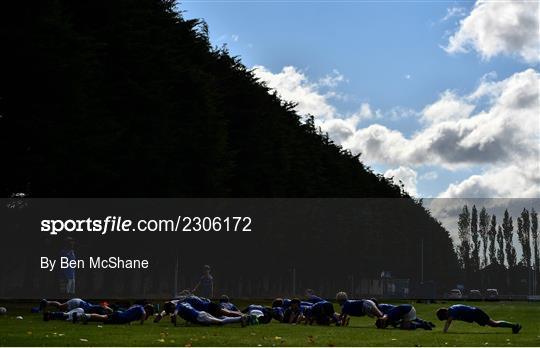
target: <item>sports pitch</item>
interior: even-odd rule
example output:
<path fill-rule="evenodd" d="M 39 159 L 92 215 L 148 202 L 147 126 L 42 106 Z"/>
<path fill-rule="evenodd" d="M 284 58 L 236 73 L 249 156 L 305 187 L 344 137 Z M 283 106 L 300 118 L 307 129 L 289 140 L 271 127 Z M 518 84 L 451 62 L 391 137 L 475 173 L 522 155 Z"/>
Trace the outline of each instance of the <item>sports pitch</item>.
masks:
<path fill-rule="evenodd" d="M 86 325 L 60 321 L 43 322 L 41 314 L 30 314 L 30 304 L 0 302 L 0 306 L 8 307 L 7 315 L 0 316 L 0 346 L 256 346 L 434 346 L 480 346 L 484 347 L 540 346 L 540 303 L 516 302 L 475 302 L 471 304 L 481 307 L 493 318 L 519 322 L 524 327 L 519 334 L 512 334 L 510 329 L 482 327 L 461 322 L 453 322 L 448 334 L 442 333 L 442 323 L 435 318 L 435 310 L 442 306 L 448 306 L 455 303 L 420 304 L 414 303 L 419 317 L 434 322 L 438 326 L 432 331 L 405 331 L 391 328 L 380 330 L 375 328 L 373 319 L 365 318 L 352 318 L 348 327 L 328 327 L 282 324 L 275 322 L 265 325 L 250 326 L 243 328 L 236 324 L 219 327 L 204 327 L 186 324 L 182 320 L 177 327 L 172 326 L 167 318 L 155 325 L 150 319 L 143 325 L 136 323 L 129 325 L 102 325 L 94 322 Z M 15 319 L 21 315 L 23 319 Z"/>

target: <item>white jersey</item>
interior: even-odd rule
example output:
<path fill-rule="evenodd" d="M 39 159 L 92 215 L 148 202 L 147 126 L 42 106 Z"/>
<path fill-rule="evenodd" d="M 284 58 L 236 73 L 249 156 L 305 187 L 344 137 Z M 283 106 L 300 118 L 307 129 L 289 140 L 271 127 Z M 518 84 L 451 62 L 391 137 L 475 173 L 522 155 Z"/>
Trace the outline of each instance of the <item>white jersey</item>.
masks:
<path fill-rule="evenodd" d="M 416 319 L 416 311 L 414 306 L 411 306 L 411 310 L 406 314 L 404 315 L 402 319 L 405 321 L 412 321 Z"/>
<path fill-rule="evenodd" d="M 76 313 L 78 315 L 84 314 L 85 313 L 83 309 L 81 308 L 76 308 L 66 312 L 67 316 L 66 320 L 68 321 L 72 321 L 73 319 L 73 314 Z"/>

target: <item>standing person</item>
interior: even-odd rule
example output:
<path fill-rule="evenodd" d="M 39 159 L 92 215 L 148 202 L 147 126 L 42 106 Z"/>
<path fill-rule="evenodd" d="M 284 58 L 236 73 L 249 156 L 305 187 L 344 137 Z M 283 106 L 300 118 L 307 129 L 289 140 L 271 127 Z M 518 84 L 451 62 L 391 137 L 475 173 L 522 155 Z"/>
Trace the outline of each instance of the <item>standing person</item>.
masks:
<path fill-rule="evenodd" d="M 443 331 L 445 333 L 447 332 L 452 321 L 455 320 L 464 321 L 470 323 L 476 322 L 478 325 L 483 326 L 511 328 L 513 333 L 516 334 L 521 330 L 522 326 L 518 323 L 513 323 L 505 321 L 496 321 L 490 318 L 488 314 L 487 314 L 479 308 L 473 306 L 469 306 L 461 304 L 457 304 L 446 308 L 439 308 L 436 313 L 439 320 L 446 321 Z"/>
<path fill-rule="evenodd" d="M 64 278 L 66 282 L 65 290 L 66 294 L 71 295 L 75 294 L 75 267 L 66 267 L 63 271 Z M 73 238 L 67 236 L 66 243 L 65 247 L 61 251 L 61 257 L 66 257 L 70 261 L 76 261 L 77 259 L 75 254 L 74 249 L 75 242 Z"/>
<path fill-rule="evenodd" d="M 213 298 L 214 287 L 213 284 L 213 278 L 211 274 L 211 269 L 209 265 L 204 265 L 203 270 L 203 274 L 197 284 L 192 291 L 193 294 L 198 290 L 199 296 L 211 299 Z"/>

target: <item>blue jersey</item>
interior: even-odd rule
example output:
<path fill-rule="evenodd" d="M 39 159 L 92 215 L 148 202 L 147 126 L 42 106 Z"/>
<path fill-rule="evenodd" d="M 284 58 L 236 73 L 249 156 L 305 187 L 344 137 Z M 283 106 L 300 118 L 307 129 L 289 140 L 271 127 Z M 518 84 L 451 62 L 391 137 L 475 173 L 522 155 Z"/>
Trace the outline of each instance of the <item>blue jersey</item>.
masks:
<path fill-rule="evenodd" d="M 103 306 L 99 305 L 93 305 L 86 303 L 89 305 L 85 307 L 82 307 L 85 313 L 106 314 L 105 313 L 105 309 Z"/>
<path fill-rule="evenodd" d="M 388 314 L 390 311 L 396 307 L 395 305 L 387 304 L 380 304 L 376 307 L 378 307 L 380 311 L 384 314 Z"/>
<path fill-rule="evenodd" d="M 283 299 L 283 303 L 282 307 L 285 309 L 289 308 L 291 303 L 291 300 L 289 299 Z"/>
<path fill-rule="evenodd" d="M 363 300 L 346 300 L 342 306 L 342 313 L 345 314 L 352 316 L 364 316 L 365 314 L 363 308 Z"/>
<path fill-rule="evenodd" d="M 71 310 L 77 308 L 81 308 L 86 311 L 86 310 L 92 306 L 92 304 L 79 298 L 74 298 L 67 301 L 68 309 L 69 310 Z"/>
<path fill-rule="evenodd" d="M 253 304 L 251 305 L 249 305 L 246 309 L 247 312 L 254 310 L 259 310 L 264 312 L 265 311 L 265 307 L 261 305 L 257 305 Z"/>
<path fill-rule="evenodd" d="M 316 303 L 325 301 L 325 300 L 315 295 L 310 295 L 307 300 L 307 302 L 313 303 L 314 304 Z"/>
<path fill-rule="evenodd" d="M 179 302 L 176 307 L 179 316 L 183 319 L 190 322 L 197 322 L 197 318 L 200 312 L 193 307 L 188 303 L 184 302 Z"/>
<path fill-rule="evenodd" d="M 135 321 L 143 319 L 143 316 L 145 312 L 143 306 L 139 305 L 135 305 L 124 311 L 119 311 L 115 312 L 107 319 L 106 323 L 117 324 L 126 324 Z"/>
<path fill-rule="evenodd" d="M 333 305 L 329 302 L 324 300 L 314 304 L 311 306 L 305 306 L 303 309 L 303 315 L 308 318 L 317 320 L 323 320 L 327 317 L 329 319 L 335 315 Z"/>
<path fill-rule="evenodd" d="M 402 305 L 396 306 L 387 313 L 388 319 L 388 320 L 392 322 L 396 322 L 400 320 L 413 309 L 412 305 L 408 304 L 404 304 Z"/>
<path fill-rule="evenodd" d="M 313 306 L 302 305 L 300 306 L 302 314 L 305 316 L 309 318 L 311 318 L 313 315 Z"/>
<path fill-rule="evenodd" d="M 190 296 L 186 298 L 181 302 L 186 303 L 187 303 L 197 310 L 200 311 L 208 311 L 210 303 L 210 301 L 201 298 L 196 296 Z"/>
<path fill-rule="evenodd" d="M 229 302 L 221 302 L 220 305 L 221 308 L 226 309 L 232 311 L 238 311 L 238 309 L 233 303 Z"/>
<path fill-rule="evenodd" d="M 302 310 L 302 315 L 303 313 L 306 317 L 310 318 L 314 316 L 320 316 L 324 314 L 324 306 L 325 306 L 330 302 L 323 300 L 313 304 L 310 306 L 301 306 Z"/>
<path fill-rule="evenodd" d="M 459 304 L 452 306 L 448 308 L 448 317 L 451 317 L 452 319 L 464 321 L 469 322 L 473 322 L 476 320 L 478 313 L 478 308 L 470 306 Z"/>
<path fill-rule="evenodd" d="M 271 308 L 273 309 L 275 315 L 281 317 L 283 317 L 284 313 L 284 311 L 285 311 L 283 307 L 280 307 L 279 306 Z"/>
<path fill-rule="evenodd" d="M 97 307 L 102 307 L 98 305 L 93 305 L 93 304 L 86 301 L 82 301 L 81 305 L 80 309 L 81 308 L 86 312 L 90 311 L 91 310 L 96 308 Z"/>

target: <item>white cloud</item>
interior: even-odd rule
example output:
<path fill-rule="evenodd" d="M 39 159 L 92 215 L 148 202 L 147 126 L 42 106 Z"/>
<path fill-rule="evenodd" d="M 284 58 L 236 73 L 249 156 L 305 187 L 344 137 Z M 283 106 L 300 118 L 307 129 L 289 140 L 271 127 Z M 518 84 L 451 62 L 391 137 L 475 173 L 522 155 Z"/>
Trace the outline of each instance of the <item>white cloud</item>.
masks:
<path fill-rule="evenodd" d="M 232 33 L 231 38 L 234 42 L 238 42 L 239 40 L 239 35 L 235 34 L 233 34 Z"/>
<path fill-rule="evenodd" d="M 331 87 L 335 87 L 340 83 L 344 81 L 345 81 L 344 75 L 341 74 L 338 70 L 334 69 L 332 73 L 325 76 L 319 80 L 318 85 L 321 86 Z"/>
<path fill-rule="evenodd" d="M 372 110 L 372 109 L 369 103 L 362 103 L 360 109 L 354 115 L 358 117 L 360 119 L 375 119 L 375 118 L 379 119 L 383 117 L 382 111 L 380 109 Z"/>
<path fill-rule="evenodd" d="M 389 129 L 381 125 L 372 125 L 366 128 L 357 130 L 345 143 L 348 148 L 363 154 L 362 158 L 371 163 L 381 163 L 393 165 L 410 165 L 437 164 L 451 170 L 470 166 L 513 162 L 517 158 L 538 159 L 538 141 L 540 134 L 539 112 L 540 108 L 538 86 L 540 82 L 540 75 L 531 68 L 498 82 L 484 82 L 471 95 L 447 97 L 444 93 L 437 102 L 424 109 L 422 117 L 430 122 L 410 138 L 406 138 L 401 132 Z M 488 91 L 491 95 L 488 109 L 471 115 L 474 107 L 470 105 L 470 100 L 479 98 L 487 92 L 478 93 L 479 90 Z M 486 83 L 493 84 L 489 88 L 483 85 Z"/>
<path fill-rule="evenodd" d="M 518 163 L 506 166 L 495 167 L 480 175 L 473 175 L 459 183 L 449 185 L 447 189 L 438 196 L 442 198 L 468 198 L 472 197 L 477 198 L 505 197 L 512 198 L 529 198 L 540 197 L 540 169 L 538 164 L 532 163 L 526 160 L 521 165 Z"/>
<path fill-rule="evenodd" d="M 310 82 L 306 75 L 301 71 L 292 66 L 287 66 L 283 68 L 281 72 L 275 74 L 262 66 L 255 66 L 253 71 L 255 76 L 266 84 L 270 88 L 276 91 L 284 100 L 297 103 L 296 110 L 302 115 L 310 114 L 321 119 L 333 119 L 337 113 L 336 109 L 328 102 L 328 97 L 320 91 L 321 85 Z M 336 83 L 336 76 L 335 78 L 324 81 L 327 83 Z"/>
<path fill-rule="evenodd" d="M 447 12 L 445 16 L 441 19 L 441 22 L 443 22 L 455 17 L 461 17 L 465 16 L 466 12 L 465 8 L 461 7 L 453 7 L 451 8 L 447 8 Z"/>
<path fill-rule="evenodd" d="M 384 177 L 392 179 L 396 184 L 400 185 L 401 182 L 405 190 L 412 196 L 418 196 L 417 190 L 416 185 L 417 187 L 417 172 L 410 168 L 405 166 L 400 166 L 397 168 L 388 170 L 384 173 Z"/>
<path fill-rule="evenodd" d="M 458 30 L 450 37 L 445 50 L 450 53 L 468 52 L 471 48 L 478 52 L 486 60 L 500 54 L 511 55 L 517 55 L 527 62 L 536 63 L 540 61 L 539 12 L 539 2 L 523 0 L 505 1 L 498 1 L 478 0 L 470 14 L 460 22 Z"/>
<path fill-rule="evenodd" d="M 496 80 L 496 74 L 490 73 L 481 79 L 477 88 L 469 94 L 460 95 L 452 91 L 444 91 L 436 101 L 425 107 L 419 112 L 408 108 L 396 107 L 384 112 L 364 102 L 356 113 L 341 116 L 329 100 L 335 91 L 331 86 L 344 79 L 336 72 L 316 82 L 311 82 L 303 72 L 293 67 L 286 67 L 274 74 L 263 67 L 256 67 L 254 74 L 286 100 L 298 103 L 297 110 L 300 114 L 311 114 L 315 116 L 316 125 L 329 135 L 332 140 L 355 153 L 360 153 L 362 161 L 372 166 L 379 164 L 412 169 L 423 165 L 438 166 L 451 171 L 474 167 L 477 172 L 462 182 L 452 184 L 440 195 L 446 197 L 482 196 L 503 197 L 540 197 L 540 184 L 536 173 L 540 173 L 540 74 L 532 68 L 514 74 L 503 80 Z M 407 137 L 401 132 L 379 124 L 361 126 L 365 120 L 393 119 L 416 116 L 423 126 L 412 135 Z M 414 180 L 435 180 L 430 176 L 416 176 Z M 414 187 L 409 180 L 409 190 Z"/>
<path fill-rule="evenodd" d="M 444 121 L 456 121 L 464 118 L 468 118 L 473 111 L 475 107 L 474 105 L 468 103 L 460 98 L 451 91 L 447 90 L 441 94 L 439 100 L 432 104 L 425 107 L 422 111 L 422 121 L 431 124 L 438 123 Z"/>
<path fill-rule="evenodd" d="M 320 127 L 323 132 L 327 133 L 332 140 L 338 144 L 341 144 L 352 135 L 355 133 L 359 121 L 359 117 L 355 116 L 350 117 L 342 119 L 343 118 L 334 118 L 326 120 L 322 122 L 318 122 L 318 126 Z"/>

